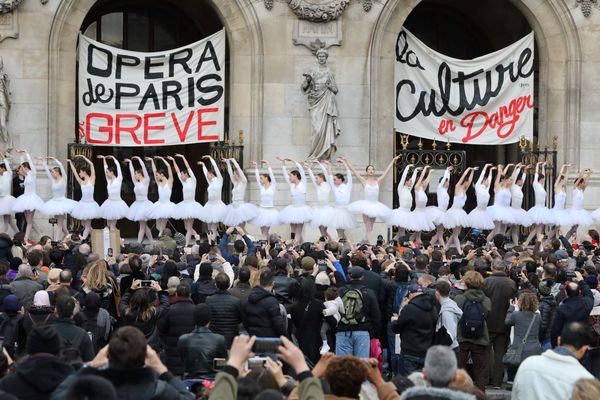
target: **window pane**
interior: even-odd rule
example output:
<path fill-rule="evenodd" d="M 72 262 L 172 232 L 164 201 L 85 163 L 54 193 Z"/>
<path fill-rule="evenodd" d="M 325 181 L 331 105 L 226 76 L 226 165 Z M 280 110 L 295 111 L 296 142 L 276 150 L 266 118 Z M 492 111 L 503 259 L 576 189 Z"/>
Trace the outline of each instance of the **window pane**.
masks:
<path fill-rule="evenodd" d="M 93 40 L 96 40 L 97 32 L 97 25 L 96 21 L 93 21 L 88 27 L 84 33 L 84 37 L 85 36 Z"/>
<path fill-rule="evenodd" d="M 102 16 L 101 21 L 101 42 L 114 47 L 123 48 L 123 13 L 111 13 Z"/>
<path fill-rule="evenodd" d="M 177 47 L 177 20 L 169 15 L 155 15 L 154 34 L 154 47 L 153 51 L 160 51 L 169 50 Z"/>
<path fill-rule="evenodd" d="M 147 52 L 151 50 L 149 40 L 150 40 L 149 29 L 149 20 L 148 13 L 144 12 L 145 13 L 133 11 L 127 13 L 127 46 L 129 50 L 136 51 Z"/>

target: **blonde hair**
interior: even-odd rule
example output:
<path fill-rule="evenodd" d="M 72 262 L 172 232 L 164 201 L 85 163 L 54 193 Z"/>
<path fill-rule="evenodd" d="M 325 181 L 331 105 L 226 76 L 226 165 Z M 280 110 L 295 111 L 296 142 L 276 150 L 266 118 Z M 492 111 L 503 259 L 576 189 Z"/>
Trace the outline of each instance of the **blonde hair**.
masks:
<path fill-rule="evenodd" d="M 479 272 L 473 271 L 467 271 L 463 277 L 463 281 L 469 290 L 470 289 L 479 289 L 484 286 L 484 282 L 483 278 Z"/>
<path fill-rule="evenodd" d="M 82 274 L 85 278 L 85 286 L 92 290 L 102 290 L 109 283 L 108 276 L 107 263 L 103 260 L 99 260 L 91 263 L 87 265 L 84 269 Z"/>
<path fill-rule="evenodd" d="M 575 384 L 573 388 L 572 395 L 572 400 L 596 400 L 600 398 L 600 381 L 593 379 L 579 379 Z"/>

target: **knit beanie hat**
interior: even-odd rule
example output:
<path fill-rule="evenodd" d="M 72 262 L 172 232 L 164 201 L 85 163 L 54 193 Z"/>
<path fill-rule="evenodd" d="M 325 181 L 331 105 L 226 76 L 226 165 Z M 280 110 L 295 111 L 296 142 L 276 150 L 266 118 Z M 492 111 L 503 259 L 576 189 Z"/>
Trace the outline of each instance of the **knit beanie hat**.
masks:
<path fill-rule="evenodd" d="M 309 256 L 306 256 L 302 258 L 301 263 L 301 267 L 303 271 L 308 272 L 312 272 L 316 263 L 315 259 Z"/>
<path fill-rule="evenodd" d="M 15 313 L 19 311 L 20 307 L 20 302 L 17 296 L 11 294 L 11 295 L 6 296 L 3 301 L 3 305 L 4 309 L 7 313 Z"/>
<path fill-rule="evenodd" d="M 32 331 L 28 335 L 26 348 L 27 354 L 46 353 L 57 355 L 59 354 L 61 345 L 59 336 L 56 330 L 51 325 L 39 325 L 34 327 Z"/>
<path fill-rule="evenodd" d="M 539 292 L 542 296 L 546 296 L 550 295 L 552 286 L 549 282 L 545 281 L 541 281 L 538 287 L 538 290 Z"/>

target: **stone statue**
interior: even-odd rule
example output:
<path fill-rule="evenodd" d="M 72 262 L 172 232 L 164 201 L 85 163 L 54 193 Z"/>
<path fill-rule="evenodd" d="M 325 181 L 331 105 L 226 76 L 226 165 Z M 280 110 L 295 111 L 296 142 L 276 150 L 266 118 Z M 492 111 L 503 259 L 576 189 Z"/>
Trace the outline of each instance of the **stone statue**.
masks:
<path fill-rule="evenodd" d="M 0 56 L 0 137 L 5 143 L 9 143 L 9 135 L 7 126 L 8 118 L 9 113 L 11 104 L 10 99 L 9 79 L 7 74 L 4 71 L 3 60 Z"/>
<path fill-rule="evenodd" d="M 307 94 L 309 110 L 311 117 L 311 148 L 308 159 L 331 159 L 336 150 L 335 140 L 340 133 L 338 118 L 338 110 L 335 96 L 338 90 L 333 74 L 327 65 L 328 53 L 327 49 L 320 49 L 315 52 L 319 64 L 309 72 L 303 74 L 304 80 L 301 86 L 302 91 Z"/>

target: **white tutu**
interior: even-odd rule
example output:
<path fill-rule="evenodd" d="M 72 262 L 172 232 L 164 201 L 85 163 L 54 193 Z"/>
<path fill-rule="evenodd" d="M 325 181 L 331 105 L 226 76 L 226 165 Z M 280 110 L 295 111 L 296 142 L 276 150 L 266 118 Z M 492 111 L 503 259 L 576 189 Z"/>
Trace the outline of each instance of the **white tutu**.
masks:
<path fill-rule="evenodd" d="M 354 217 L 346 207 L 338 205 L 334 209 L 334 211 L 331 216 L 331 220 L 329 222 L 328 227 L 334 229 L 340 229 L 344 230 L 355 229 L 357 225 Z"/>
<path fill-rule="evenodd" d="M 312 207 L 312 218 L 310 222 L 310 226 L 316 227 L 323 226 L 328 227 L 333 218 L 335 213 L 335 209 L 330 206 L 322 205 Z"/>
<path fill-rule="evenodd" d="M 0 198 L 0 215 L 11 215 L 13 212 L 13 206 L 15 199 L 12 195 L 7 195 Z"/>
<path fill-rule="evenodd" d="M 470 222 L 467 213 L 461 208 L 455 207 L 451 207 L 446 213 L 444 217 L 443 226 L 449 229 L 452 229 L 456 227 L 469 227 Z"/>
<path fill-rule="evenodd" d="M 531 219 L 532 223 L 537 224 L 549 224 L 551 221 L 550 211 L 547 207 L 543 206 L 535 206 L 527 211 L 528 214 Z"/>
<path fill-rule="evenodd" d="M 13 204 L 13 211 L 16 213 L 27 211 L 31 211 L 40 210 L 44 203 L 42 199 L 35 193 L 26 193 L 28 194 L 23 194 L 16 198 Z"/>
<path fill-rule="evenodd" d="M 40 210 L 43 214 L 50 216 L 58 216 L 63 215 L 70 214 L 77 205 L 77 202 L 64 197 L 59 199 L 53 198 L 43 204 Z"/>
<path fill-rule="evenodd" d="M 523 226 L 524 227 L 528 227 L 533 224 L 533 221 L 527 211 L 521 208 L 515 208 L 511 207 L 511 209 L 513 213 L 513 220 L 515 225 Z"/>
<path fill-rule="evenodd" d="M 149 219 L 148 214 L 150 210 L 153 206 L 153 203 L 147 199 L 143 200 L 136 200 L 130 205 L 129 210 L 127 217 L 130 221 L 145 221 Z"/>
<path fill-rule="evenodd" d="M 215 223 L 221 223 L 225 218 L 228 212 L 228 208 L 226 204 L 220 200 L 213 201 L 208 201 L 204 206 L 202 213 L 201 220 L 205 222 L 210 224 Z"/>
<path fill-rule="evenodd" d="M 426 208 L 427 212 L 430 217 L 432 221 L 436 226 L 439 225 L 443 225 L 443 221 L 446 211 L 441 210 L 439 207 L 435 206 L 429 206 L 427 207 Z"/>
<path fill-rule="evenodd" d="M 290 205 L 286 207 L 279 212 L 279 220 L 281 224 L 302 224 L 311 220 L 313 213 L 312 208 L 304 204 L 300 205 Z"/>
<path fill-rule="evenodd" d="M 567 210 L 570 215 L 572 222 L 572 226 L 576 224 L 582 226 L 587 226 L 593 224 L 593 219 L 591 215 L 587 210 L 583 209 L 575 209 L 571 208 Z"/>
<path fill-rule="evenodd" d="M 549 210 L 549 225 L 556 226 L 570 226 L 574 224 L 572 219 L 569 215 L 568 211 L 564 209 L 553 209 L 555 208 Z"/>
<path fill-rule="evenodd" d="M 223 224 L 227 226 L 236 226 L 242 223 L 248 222 L 254 218 L 258 215 L 258 208 L 254 205 L 250 203 L 231 203 L 227 208 L 227 212 L 223 220 Z"/>
<path fill-rule="evenodd" d="M 94 201 L 79 201 L 76 205 L 71 212 L 71 217 L 81 220 L 89 220 L 101 217 L 101 213 L 100 206 Z"/>
<path fill-rule="evenodd" d="M 274 208 L 269 208 L 259 207 L 257 216 L 250 221 L 250 223 L 256 226 L 261 227 L 268 227 L 275 226 L 280 224 L 279 219 L 279 211 Z"/>
<path fill-rule="evenodd" d="M 383 220 L 388 219 L 392 211 L 391 209 L 384 204 L 378 201 L 358 200 L 348 205 L 348 210 L 353 213 L 357 213 L 361 214 L 366 215 L 371 218 L 379 218 Z"/>
<path fill-rule="evenodd" d="M 148 212 L 148 219 L 165 219 L 176 218 L 176 206 L 173 202 L 167 201 L 169 202 L 159 202 L 154 203 Z"/>
<path fill-rule="evenodd" d="M 431 217 L 426 208 L 415 208 L 412 213 L 412 222 L 413 228 L 410 230 L 417 231 L 422 231 L 424 232 L 434 230 L 435 226 Z"/>
<path fill-rule="evenodd" d="M 493 220 L 489 214 L 486 209 L 475 208 L 468 214 L 469 226 L 471 228 L 482 230 L 487 230 L 494 229 L 495 225 Z"/>
<path fill-rule="evenodd" d="M 173 216 L 173 218 L 185 220 L 186 219 L 202 219 L 204 211 L 203 206 L 199 203 L 193 200 L 184 200 L 181 202 L 176 204 L 175 213 Z"/>
<path fill-rule="evenodd" d="M 116 200 L 106 199 L 100 207 L 101 213 L 101 217 L 107 220 L 118 220 L 126 217 L 129 212 L 129 208 L 125 202 L 121 199 Z"/>
<path fill-rule="evenodd" d="M 600 221 L 600 207 L 593 212 L 591 214 L 592 218 L 597 221 Z"/>
<path fill-rule="evenodd" d="M 511 207 L 495 205 L 490 206 L 486 209 L 488 213 L 494 222 L 498 221 L 504 224 L 518 224 L 518 221 L 515 220 L 515 215 L 514 211 Z"/>
<path fill-rule="evenodd" d="M 389 215 L 386 219 L 386 223 L 391 226 L 396 226 L 404 229 L 413 230 L 414 226 L 412 223 L 412 212 L 406 208 L 400 207 L 390 211 Z"/>

